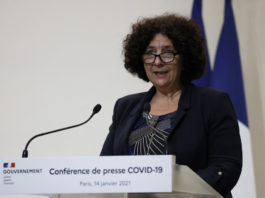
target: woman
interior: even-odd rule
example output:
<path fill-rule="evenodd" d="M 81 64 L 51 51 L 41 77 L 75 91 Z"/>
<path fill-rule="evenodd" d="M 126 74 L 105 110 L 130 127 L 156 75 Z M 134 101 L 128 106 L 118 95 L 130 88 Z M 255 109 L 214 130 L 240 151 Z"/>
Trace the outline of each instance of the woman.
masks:
<path fill-rule="evenodd" d="M 118 100 L 115 105 L 112 124 L 100 155 L 134 155 L 167 154 L 175 155 L 177 164 L 187 165 L 221 194 L 225 197 L 232 197 L 230 192 L 238 180 L 241 172 L 242 162 L 242 151 L 237 120 L 229 97 L 226 93 L 212 89 L 193 85 L 191 81 L 199 78 L 203 75 L 205 68 L 205 57 L 203 39 L 200 34 L 198 28 L 193 21 L 176 15 L 163 15 L 158 17 L 142 19 L 132 26 L 132 32 L 128 34 L 124 42 L 125 68 L 145 81 L 151 81 L 153 87 L 147 92 L 126 96 Z"/>

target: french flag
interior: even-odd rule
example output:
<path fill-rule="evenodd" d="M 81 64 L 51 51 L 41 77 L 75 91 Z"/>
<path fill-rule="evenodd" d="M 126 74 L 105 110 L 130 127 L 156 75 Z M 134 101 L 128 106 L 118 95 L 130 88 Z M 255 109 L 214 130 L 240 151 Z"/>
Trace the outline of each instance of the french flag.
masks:
<path fill-rule="evenodd" d="M 3 163 L 3 168 L 15 168 L 16 165 L 15 162 L 11 162 L 13 163 Z"/>
<path fill-rule="evenodd" d="M 255 198 L 256 196 L 254 174 L 252 154 L 251 148 L 250 135 L 248 124 L 248 120 L 243 81 L 241 66 L 240 53 L 235 22 L 233 12 L 231 0 L 225 0 L 224 22 L 218 44 L 213 70 L 211 72 L 211 68 L 209 58 L 207 60 L 208 64 L 207 67 L 206 76 L 201 80 L 194 81 L 195 84 L 199 85 L 212 87 L 227 92 L 230 96 L 236 112 L 239 124 L 243 150 L 243 169 L 239 180 L 232 192 L 234 197 L 247 198 Z M 206 41 L 206 36 L 204 32 L 204 28 L 202 16 L 202 0 L 194 0 L 192 11 L 192 18 L 197 22 L 201 29 L 203 35 Z"/>

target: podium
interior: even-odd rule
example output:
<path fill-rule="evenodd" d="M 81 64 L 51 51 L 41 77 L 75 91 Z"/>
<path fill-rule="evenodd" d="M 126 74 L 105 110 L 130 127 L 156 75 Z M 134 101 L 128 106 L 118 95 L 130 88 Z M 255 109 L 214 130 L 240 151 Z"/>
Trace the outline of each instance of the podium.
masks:
<path fill-rule="evenodd" d="M 0 187 L 0 195 L 9 194 L 23 194 L 46 195 L 52 198 L 102 198 L 106 197 L 111 198 L 203 198 L 222 198 L 222 196 L 210 186 L 187 166 L 179 165 L 175 164 L 175 157 L 170 155 L 155 155 L 150 156 L 120 156 L 86 157 L 41 158 L 18 158 L 0 159 L 1 166 L 0 171 L 0 176 L 1 180 Z"/>

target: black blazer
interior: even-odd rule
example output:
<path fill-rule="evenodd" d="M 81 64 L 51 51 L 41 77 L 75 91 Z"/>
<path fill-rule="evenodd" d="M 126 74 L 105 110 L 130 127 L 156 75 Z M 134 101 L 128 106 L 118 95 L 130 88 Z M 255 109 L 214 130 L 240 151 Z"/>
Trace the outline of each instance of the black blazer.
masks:
<path fill-rule="evenodd" d="M 188 84 L 183 86 L 178 108 L 177 113 L 177 119 L 172 132 L 169 136 L 167 146 L 168 154 L 176 155 L 176 163 L 189 166 L 194 171 L 221 194 L 226 197 L 232 197 L 230 192 L 238 180 L 241 172 L 242 164 L 242 150 L 237 119 L 229 97 L 226 93 L 209 88 L 202 87 L 198 87 L 192 84 Z M 126 96 L 118 100 L 115 105 L 113 117 L 113 122 L 110 127 L 110 131 L 102 148 L 101 155 L 128 155 L 128 139 L 130 132 L 138 118 L 142 113 L 145 102 L 149 102 L 155 93 L 155 88 L 153 87 L 147 92 Z"/>

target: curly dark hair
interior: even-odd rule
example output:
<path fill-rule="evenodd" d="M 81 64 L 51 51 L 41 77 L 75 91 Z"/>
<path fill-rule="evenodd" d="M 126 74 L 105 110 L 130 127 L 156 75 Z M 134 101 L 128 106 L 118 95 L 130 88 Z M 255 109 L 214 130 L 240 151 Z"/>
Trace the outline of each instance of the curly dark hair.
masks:
<path fill-rule="evenodd" d="M 142 18 L 132 25 L 132 32 L 126 36 L 123 42 L 124 63 L 125 68 L 131 73 L 148 82 L 149 80 L 145 72 L 142 57 L 145 52 L 147 47 L 156 34 L 160 33 L 166 36 L 171 40 L 173 44 L 175 49 L 179 52 L 182 62 L 181 83 L 188 83 L 194 80 L 200 78 L 204 74 L 206 67 L 206 60 L 204 40 L 200 33 L 200 29 L 193 20 L 180 16 L 173 14 L 166 14 L 151 18 Z"/>

